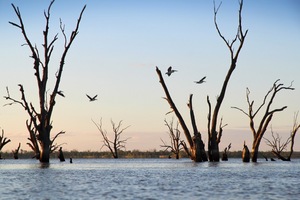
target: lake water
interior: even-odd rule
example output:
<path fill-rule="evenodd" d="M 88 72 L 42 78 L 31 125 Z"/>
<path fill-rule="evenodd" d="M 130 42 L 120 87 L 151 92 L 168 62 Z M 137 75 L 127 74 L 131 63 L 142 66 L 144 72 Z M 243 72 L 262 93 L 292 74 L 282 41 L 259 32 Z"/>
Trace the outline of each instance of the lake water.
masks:
<path fill-rule="evenodd" d="M 12 160 L 9 159 L 5 160 L 0 160 L 0 199 L 121 199 L 231 199 L 300 199 L 300 159 L 295 159 L 290 162 L 276 161 L 274 162 L 261 160 L 257 163 L 244 163 L 239 159 L 231 159 L 227 162 L 212 163 L 208 162 L 202 163 L 195 163 L 188 159 L 182 159 L 178 160 L 172 159 L 74 159 L 72 164 L 68 162 L 61 163 L 57 160 L 51 160 L 50 166 L 42 166 L 38 161 L 29 159 Z"/>

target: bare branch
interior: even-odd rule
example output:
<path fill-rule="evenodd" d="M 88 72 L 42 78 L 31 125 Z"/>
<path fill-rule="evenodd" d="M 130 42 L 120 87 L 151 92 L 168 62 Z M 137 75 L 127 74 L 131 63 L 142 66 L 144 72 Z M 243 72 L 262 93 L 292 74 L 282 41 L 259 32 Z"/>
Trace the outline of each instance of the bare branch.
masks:
<path fill-rule="evenodd" d="M 223 119 L 222 117 L 220 121 L 218 136 L 217 139 L 218 144 L 219 143 L 220 143 L 223 131 L 223 128 L 227 126 L 229 124 L 222 125 Z"/>
<path fill-rule="evenodd" d="M 71 34 L 69 42 L 65 46 L 64 52 L 62 54 L 60 61 L 60 65 L 56 78 L 56 80 L 54 88 L 52 94 L 51 93 L 50 104 L 48 114 L 48 119 L 50 119 L 52 114 L 53 108 L 55 104 L 55 99 L 57 92 L 59 88 L 61 78 L 63 70 L 64 65 L 65 63 L 65 59 L 69 49 L 71 46 L 75 38 L 78 33 L 79 27 L 82 17 L 84 11 L 86 7 L 86 4 L 81 11 L 81 12 L 77 21 L 77 22 L 76 26 L 74 30 Z M 63 33 L 64 35 L 64 32 Z"/>
<path fill-rule="evenodd" d="M 2 136 L 0 136 L 0 152 L 1 150 L 7 143 L 11 142 L 11 140 L 6 138 L 5 136 L 4 138 L 4 131 L 2 128 Z"/>
<path fill-rule="evenodd" d="M 60 131 L 60 132 L 56 134 L 50 142 L 50 151 L 53 152 L 57 149 L 58 149 L 58 146 L 59 148 L 62 144 L 59 145 L 55 144 L 54 143 L 58 136 L 66 133 L 64 132 L 66 131 Z"/>
<path fill-rule="evenodd" d="M 196 135 L 200 134 L 197 127 L 194 113 L 193 108 L 192 99 L 193 95 L 191 94 L 190 93 L 189 104 L 188 104 L 190 111 L 190 116 L 193 129 L 194 135 L 194 136 L 198 136 Z"/>
<path fill-rule="evenodd" d="M 60 21 L 60 28 L 62 33 L 64 37 L 64 42 L 65 40 L 64 45 L 65 49 L 67 45 L 67 38 L 65 32 L 65 25 L 63 24 L 61 18 Z"/>
<path fill-rule="evenodd" d="M 249 117 L 249 114 L 242 109 L 234 106 L 233 106 L 230 108 L 236 109 L 240 111 Z"/>

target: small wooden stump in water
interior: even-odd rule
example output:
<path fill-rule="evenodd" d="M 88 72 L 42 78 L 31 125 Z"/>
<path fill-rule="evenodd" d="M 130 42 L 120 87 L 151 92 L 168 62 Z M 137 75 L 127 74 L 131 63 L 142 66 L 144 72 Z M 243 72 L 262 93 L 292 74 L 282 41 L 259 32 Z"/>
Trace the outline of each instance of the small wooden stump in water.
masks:
<path fill-rule="evenodd" d="M 228 161 L 228 154 L 227 153 L 231 147 L 231 142 L 228 146 L 228 147 L 225 148 L 222 155 L 222 161 Z"/>
<path fill-rule="evenodd" d="M 62 149 L 62 147 L 60 147 L 59 152 L 58 158 L 59 158 L 61 162 L 64 162 L 65 160 Z"/>
<path fill-rule="evenodd" d="M 245 143 L 244 141 L 244 147 L 242 153 L 242 158 L 243 162 L 250 162 L 250 153 L 248 148 L 246 144 Z"/>
<path fill-rule="evenodd" d="M 18 159 L 18 155 L 21 144 L 20 142 L 19 145 L 17 149 L 13 151 L 13 155 L 14 159 Z"/>

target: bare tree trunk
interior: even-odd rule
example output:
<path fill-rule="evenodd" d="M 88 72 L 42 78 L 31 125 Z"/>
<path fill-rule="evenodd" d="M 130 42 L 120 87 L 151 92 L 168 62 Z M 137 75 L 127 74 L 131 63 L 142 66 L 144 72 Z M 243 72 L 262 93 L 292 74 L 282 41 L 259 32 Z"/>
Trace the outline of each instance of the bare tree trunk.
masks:
<path fill-rule="evenodd" d="M 43 130 L 45 131 L 41 131 L 38 136 L 39 138 L 40 148 L 39 159 L 41 163 L 48 163 L 50 158 L 50 131 Z"/>
<path fill-rule="evenodd" d="M 251 158 L 252 162 L 257 162 L 258 155 L 259 145 L 256 145 L 252 147 L 251 156 Z"/>
<path fill-rule="evenodd" d="M 203 141 L 201 137 L 201 133 L 199 132 L 197 127 L 195 118 L 193 108 L 192 97 L 194 96 L 191 94 L 189 99 L 189 103 L 188 105 L 190 109 L 190 116 L 193 129 L 194 135 L 192 138 L 193 140 L 193 148 L 191 148 L 191 152 L 195 153 L 193 154 L 195 155 L 191 154 L 195 157 L 195 160 L 204 161 L 208 161 L 207 156 L 205 150 L 205 146 Z"/>

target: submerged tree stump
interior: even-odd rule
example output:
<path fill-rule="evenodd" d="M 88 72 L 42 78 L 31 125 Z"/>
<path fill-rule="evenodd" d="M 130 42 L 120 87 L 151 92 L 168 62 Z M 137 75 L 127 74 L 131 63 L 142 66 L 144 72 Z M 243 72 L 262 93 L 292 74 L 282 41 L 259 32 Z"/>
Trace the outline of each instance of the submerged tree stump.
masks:
<path fill-rule="evenodd" d="M 228 156 L 226 152 L 223 152 L 222 157 L 222 161 L 228 161 Z"/>
<path fill-rule="evenodd" d="M 243 162 L 250 162 L 250 152 L 246 144 L 245 143 L 244 141 L 244 147 L 242 153 L 242 158 Z"/>
<path fill-rule="evenodd" d="M 64 162 L 65 160 L 64 155 L 62 149 L 62 147 L 60 147 L 58 157 L 61 162 Z"/>
<path fill-rule="evenodd" d="M 228 154 L 227 153 L 231 147 L 231 142 L 228 146 L 228 147 L 225 148 L 222 155 L 222 161 L 228 161 Z"/>
<path fill-rule="evenodd" d="M 17 149 L 13 151 L 13 155 L 14 159 L 18 159 L 19 157 L 18 158 L 19 151 L 21 144 L 20 142 L 19 145 Z"/>

